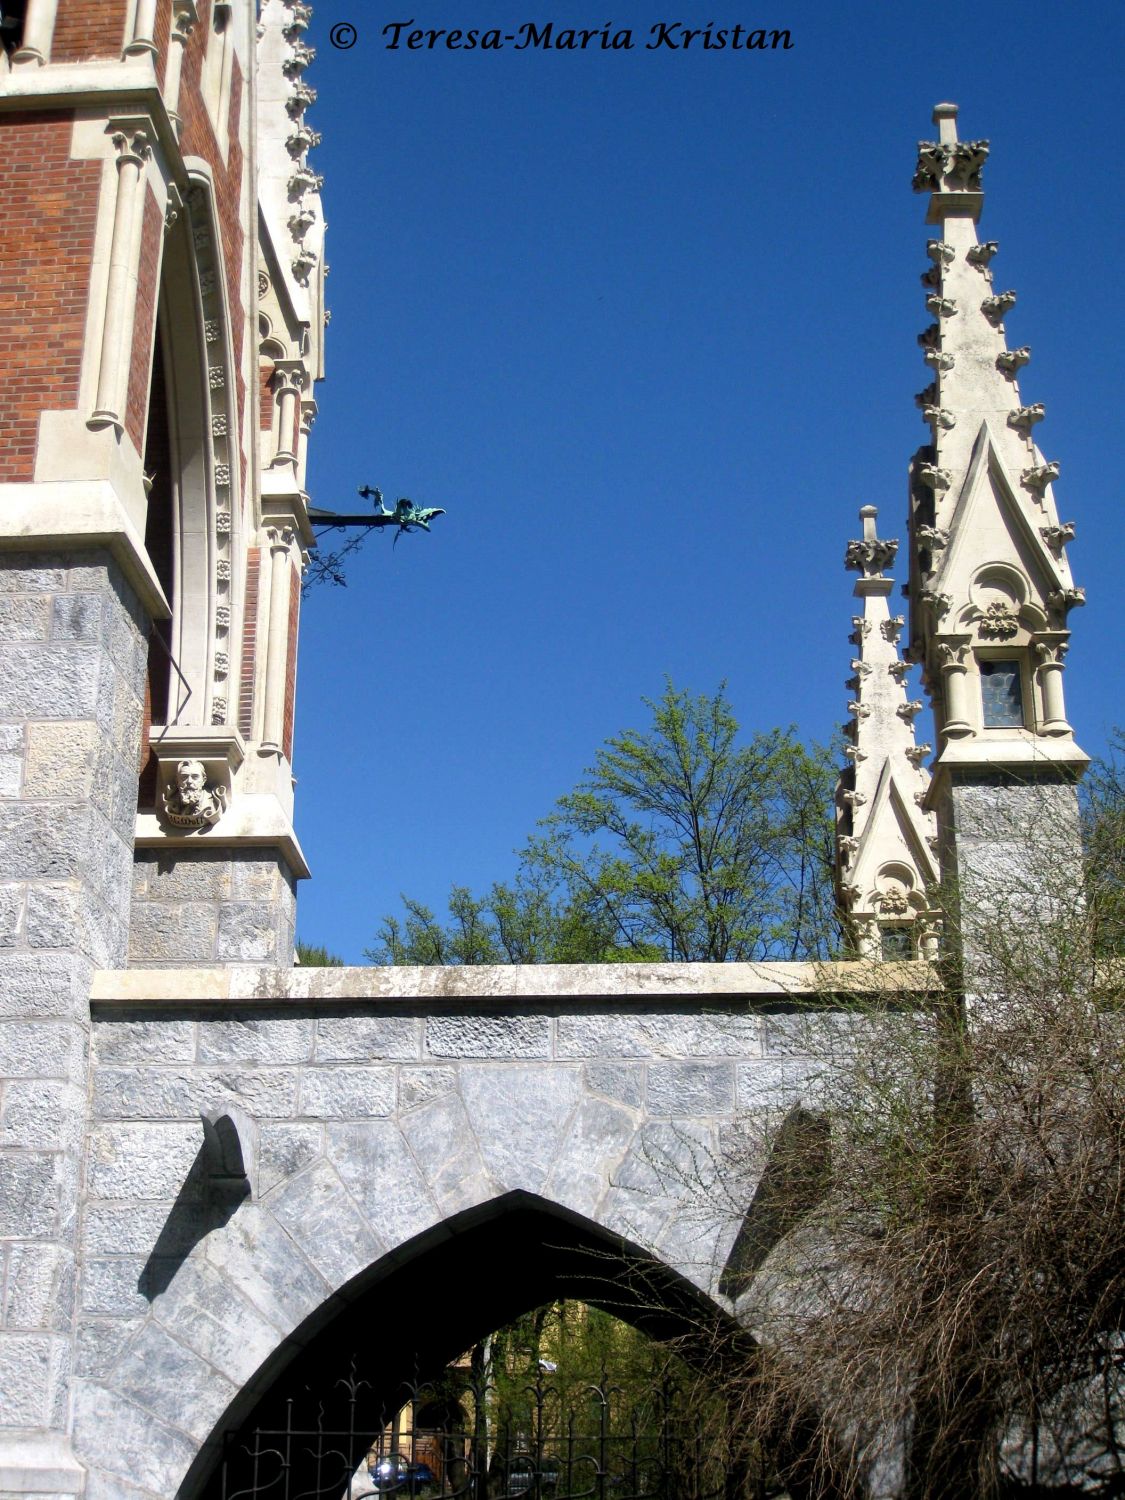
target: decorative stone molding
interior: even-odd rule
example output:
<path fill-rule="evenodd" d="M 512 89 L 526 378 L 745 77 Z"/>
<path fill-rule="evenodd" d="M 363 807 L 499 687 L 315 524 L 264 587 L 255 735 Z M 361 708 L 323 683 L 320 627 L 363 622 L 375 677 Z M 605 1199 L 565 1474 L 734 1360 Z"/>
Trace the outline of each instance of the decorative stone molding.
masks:
<path fill-rule="evenodd" d="M 290 90 L 286 105 L 287 112 L 294 118 L 300 117 L 305 109 L 317 101 L 317 92 L 314 88 L 302 81 L 294 83 Z"/>
<path fill-rule="evenodd" d="M 302 286 L 308 286 L 311 273 L 317 262 L 317 256 L 311 251 L 302 247 L 292 259 L 291 264 L 294 276 L 298 283 Z"/>
<path fill-rule="evenodd" d="M 158 763 L 158 785 L 157 808 L 160 821 L 168 832 L 179 835 L 197 833 L 202 834 L 215 827 L 230 804 L 233 776 L 243 761 L 245 747 L 237 730 L 196 727 L 171 726 L 155 734 L 152 744 Z"/>
<path fill-rule="evenodd" d="M 103 327 L 95 408 L 86 424 L 93 430 L 112 426 L 119 435 L 123 432 L 137 296 L 135 282 L 143 224 L 143 178 L 152 150 L 147 121 L 110 121 L 107 127 L 116 156 L 118 176 L 109 259 Z"/>
<path fill-rule="evenodd" d="M 953 600 L 951 595 L 931 589 L 923 589 L 920 596 L 922 604 L 932 613 L 935 618 L 942 618 L 952 606 Z"/>
<path fill-rule="evenodd" d="M 887 672 L 893 678 L 896 683 L 902 684 L 905 680 L 910 665 L 900 657 L 896 657 L 895 659 L 887 664 Z"/>
<path fill-rule="evenodd" d="M 954 635 L 936 639 L 935 652 L 943 680 L 945 713 L 943 728 L 945 735 L 956 738 L 967 736 L 973 732 L 968 716 L 968 702 L 966 679 L 970 657 L 970 637 L 963 635 Z"/>
<path fill-rule="evenodd" d="M 881 573 L 883 569 L 893 565 L 899 545 L 898 540 L 865 539 L 848 541 L 845 557 L 845 567 L 868 574 Z"/>
<path fill-rule="evenodd" d="M 241 1198 L 253 1198 L 257 1191 L 258 1133 L 254 1120 L 237 1105 L 225 1101 L 199 1112 L 204 1134 L 204 1157 L 211 1183 L 222 1193 Z"/>
<path fill-rule="evenodd" d="M 978 619 L 977 624 L 978 633 L 985 639 L 1007 640 L 1015 636 L 1019 629 L 1019 613 L 1009 604 L 1001 600 L 994 599 L 985 608 Z"/>
<path fill-rule="evenodd" d="M 1048 595 L 1048 603 L 1052 608 L 1065 614 L 1072 608 L 1084 605 L 1086 601 L 1086 590 L 1081 587 L 1061 587 L 1051 591 Z"/>
<path fill-rule="evenodd" d="M 1017 294 L 1010 290 L 984 298 L 981 303 L 981 310 L 992 325 L 997 326 L 1001 323 L 1007 311 L 1011 309 L 1017 302 Z"/>
<path fill-rule="evenodd" d="M 951 353 L 947 353 L 934 348 L 926 348 L 923 354 L 923 358 L 926 363 L 936 370 L 943 371 L 951 370 L 955 364 L 955 356 Z"/>
<path fill-rule="evenodd" d="M 845 868 L 851 864 L 859 846 L 859 839 L 851 835 L 844 835 L 837 838 L 837 847 L 843 864 Z"/>
<path fill-rule="evenodd" d="M 1037 660 L 1037 672 L 1043 709 L 1043 721 L 1039 727 L 1042 734 L 1059 737 L 1073 732 L 1066 718 L 1062 680 L 1065 658 L 1069 645 L 1069 637 L 1066 631 L 1040 633 L 1033 640 L 1033 650 Z"/>
<path fill-rule="evenodd" d="M 927 243 L 926 252 L 937 268 L 951 263 L 955 257 L 955 246 L 939 239 L 930 239 Z"/>
<path fill-rule="evenodd" d="M 847 703 L 847 708 L 850 715 L 856 719 L 863 719 L 869 717 L 871 712 L 870 706 L 858 700 L 854 700 Z"/>
<path fill-rule="evenodd" d="M 984 140 L 963 142 L 955 141 L 919 142 L 917 164 L 912 184 L 914 190 L 920 192 L 936 192 L 954 190 L 979 190 L 981 170 L 989 154 L 989 143 Z"/>
<path fill-rule="evenodd" d="M 917 336 L 917 342 L 922 349 L 928 351 L 937 351 L 940 347 L 941 332 L 939 324 L 935 323 L 930 325 Z"/>
<path fill-rule="evenodd" d="M 1045 406 L 1041 403 L 1036 403 L 1018 408 L 1008 413 L 1007 422 L 1010 427 L 1022 432 L 1026 435 L 1034 425 L 1045 418 Z"/>
<path fill-rule="evenodd" d="M 1028 489 L 1041 495 L 1047 485 L 1058 479 L 1060 471 L 1060 464 L 1056 461 L 1050 461 L 1038 466 L 1028 468 L 1021 471 L 1021 483 Z"/>
<path fill-rule="evenodd" d="M 897 643 L 901 631 L 905 623 L 905 618 L 900 615 L 891 617 L 881 623 L 880 629 L 884 639 L 892 643 Z"/>
<path fill-rule="evenodd" d="M 218 783 L 208 783 L 206 770 L 201 760 L 185 759 L 177 763 L 174 783 L 163 791 L 161 801 L 162 814 L 166 823 L 176 830 L 195 830 L 213 827 L 219 820 L 226 808 L 227 796 L 225 789 Z"/>
<path fill-rule="evenodd" d="M 904 752 L 908 760 L 916 769 L 920 769 L 924 760 L 932 751 L 932 745 L 928 743 L 910 745 Z"/>
<path fill-rule="evenodd" d="M 1021 368 L 1029 363 L 1031 356 L 1030 346 L 1022 346 L 1014 351 L 1002 351 L 996 358 L 997 368 L 1008 377 L 1013 377 Z"/>
<path fill-rule="evenodd" d="M 1039 528 L 1041 536 L 1050 550 L 1057 556 L 1061 553 L 1063 547 L 1075 538 L 1076 532 L 1075 522 L 1067 522 Z"/>
<path fill-rule="evenodd" d="M 971 264 L 983 270 L 987 270 L 991 261 L 1000 248 L 998 242 L 991 240 L 970 247 L 966 253 L 966 260 Z"/>
<path fill-rule="evenodd" d="M 911 700 L 898 706 L 895 711 L 897 715 L 905 721 L 911 723 L 922 710 L 924 706 L 921 700 Z"/>
<path fill-rule="evenodd" d="M 917 407 L 923 409 L 936 404 L 938 399 L 938 389 L 935 381 L 921 391 L 915 394 L 914 400 Z"/>
<path fill-rule="evenodd" d="M 919 541 L 931 549 L 944 549 L 949 543 L 949 533 L 947 529 L 926 525 L 916 527 L 916 535 Z"/>

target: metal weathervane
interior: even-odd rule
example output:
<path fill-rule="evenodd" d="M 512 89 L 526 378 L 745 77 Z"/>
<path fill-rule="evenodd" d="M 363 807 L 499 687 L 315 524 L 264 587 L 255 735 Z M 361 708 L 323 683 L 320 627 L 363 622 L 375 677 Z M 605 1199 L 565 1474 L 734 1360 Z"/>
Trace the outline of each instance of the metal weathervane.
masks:
<path fill-rule="evenodd" d="M 442 508 L 424 508 L 416 506 L 408 497 L 397 499 L 393 509 L 386 509 L 382 492 L 378 487 L 363 486 L 358 489 L 359 496 L 375 501 L 376 508 L 372 514 L 348 515 L 311 507 L 307 515 L 315 528 L 326 530 L 353 528 L 380 528 L 390 526 L 396 527 L 395 546 L 401 534 L 419 528 L 429 532 L 431 519 L 447 512 Z"/>

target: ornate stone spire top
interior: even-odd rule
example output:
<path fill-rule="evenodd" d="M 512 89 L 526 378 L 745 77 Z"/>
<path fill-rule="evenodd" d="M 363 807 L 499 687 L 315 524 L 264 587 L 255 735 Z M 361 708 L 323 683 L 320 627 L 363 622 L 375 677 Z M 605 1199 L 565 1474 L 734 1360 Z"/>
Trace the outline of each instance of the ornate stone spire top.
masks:
<path fill-rule="evenodd" d="M 1022 397 L 1018 377 L 1031 358 L 1030 346 L 1008 347 L 1005 322 L 1018 300 L 1014 291 L 994 287 L 995 241 L 978 242 L 975 226 L 981 208 L 980 170 L 988 153 L 987 141 L 958 141 L 955 104 L 940 104 L 933 110 L 940 140 L 921 143 L 914 188 L 931 193 L 926 221 L 940 227 L 927 246 L 930 264 L 923 276 L 925 302 L 933 320 L 918 339 L 933 379 L 915 398 L 931 437 L 912 462 L 910 477 L 910 654 L 922 663 L 941 740 L 939 762 L 992 763 L 1048 758 L 1081 759 L 1062 709 L 1061 678 L 1069 609 L 1083 598 L 1073 584 L 1064 552 L 1074 527 L 1060 524 L 1052 489 L 1059 467 L 1046 461 L 1032 438 L 1045 408 Z"/>
<path fill-rule="evenodd" d="M 861 614 L 853 617 L 854 675 L 849 681 L 848 763 L 837 784 L 837 885 L 840 904 L 857 950 L 872 958 L 932 955 L 936 931 L 928 894 L 937 877 L 933 841 L 937 835 L 933 815 L 922 810 L 930 780 L 921 763 L 931 747 L 915 743 L 914 720 L 924 705 L 907 697 L 906 668 L 897 644 L 904 619 L 889 613 L 888 598 L 895 584 L 882 570 L 893 565 L 899 542 L 878 538 L 876 507 L 868 505 L 860 509 L 864 537 L 848 542 L 844 566 L 861 572 L 853 591 L 863 602 Z"/>

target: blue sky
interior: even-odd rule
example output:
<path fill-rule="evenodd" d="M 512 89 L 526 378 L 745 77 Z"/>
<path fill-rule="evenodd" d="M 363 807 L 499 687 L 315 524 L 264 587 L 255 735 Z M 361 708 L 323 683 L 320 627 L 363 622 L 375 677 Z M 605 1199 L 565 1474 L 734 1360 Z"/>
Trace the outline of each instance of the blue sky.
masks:
<path fill-rule="evenodd" d="M 1090 602 L 1073 616 L 1067 706 L 1081 744 L 1095 754 L 1124 715 L 1121 637 L 1121 72 L 1125 57 L 1125 8 L 1119 3 L 829 4 L 792 0 L 620 4 L 554 0 L 544 9 L 497 0 L 319 0 L 312 27 L 317 169 L 324 173 L 332 320 L 308 476 L 315 505 L 353 510 L 361 483 L 449 510 L 428 536 L 375 535 L 350 563 L 347 589 L 317 589 L 303 608 L 295 759 L 298 831 L 315 878 L 300 889 L 299 934 L 356 962 L 402 890 L 439 907 L 454 880 L 480 889 L 513 872 L 514 850 L 612 733 L 644 721 L 643 696 L 659 696 L 665 675 L 701 693 L 723 681 L 747 730 L 794 723 L 809 737 L 827 738 L 846 713 L 852 580 L 841 563 L 861 503 L 879 506 L 881 533 L 905 538 L 906 461 L 927 435 L 912 398 L 930 379 L 914 338 L 928 321 L 918 275 L 926 268 L 924 200 L 910 191 L 917 139 L 929 137 L 934 102 L 958 101 L 962 136 L 991 139 L 981 236 L 999 240 L 996 283 L 1019 292 L 1008 339 L 1034 351 L 1020 391 L 1048 408 L 1039 445 L 1062 464 L 1059 510 L 1079 525 L 1070 563 Z M 419 27 L 630 26 L 638 43 L 632 52 L 386 50 L 381 27 L 413 18 Z M 789 28 L 790 51 L 645 51 L 650 26 L 672 21 Z M 358 33 L 350 51 L 332 48 L 328 30 L 345 21 Z"/>

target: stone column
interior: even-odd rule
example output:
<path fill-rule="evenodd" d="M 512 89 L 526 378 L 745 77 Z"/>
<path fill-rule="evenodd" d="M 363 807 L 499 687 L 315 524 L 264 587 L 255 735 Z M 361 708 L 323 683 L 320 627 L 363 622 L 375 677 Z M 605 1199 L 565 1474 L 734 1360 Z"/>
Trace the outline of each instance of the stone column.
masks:
<path fill-rule="evenodd" d="M 1068 648 L 1066 639 L 1060 637 L 1060 633 L 1039 635 L 1033 642 L 1035 653 L 1039 660 L 1038 673 L 1042 701 L 1043 717 L 1040 732 L 1046 735 L 1061 736 L 1072 732 L 1065 713 L 1062 679 L 1064 668 L 1064 658 Z"/>
<path fill-rule="evenodd" d="M 169 45 L 164 84 L 164 101 L 178 136 L 182 124 L 178 109 L 183 59 L 189 37 L 197 22 L 197 12 L 195 0 L 174 0 Z"/>
<path fill-rule="evenodd" d="M 264 693 L 264 729 L 261 750 L 267 753 L 281 752 L 284 733 L 285 677 L 288 653 L 290 588 L 292 568 L 291 555 L 295 534 L 291 527 L 270 527 L 267 534 L 270 543 L 271 569 L 266 669 Z"/>
<path fill-rule="evenodd" d="M 277 361 L 272 381 L 279 412 L 278 442 L 272 465 L 296 462 L 298 445 L 297 420 L 300 395 L 307 379 L 303 365 L 298 361 Z"/>
<path fill-rule="evenodd" d="M 93 428 L 112 426 L 119 432 L 123 430 L 137 292 L 137 273 L 143 218 L 144 167 L 152 149 L 144 130 L 115 130 L 112 138 L 117 154 L 118 181 L 107 285 L 96 406 L 87 424 Z"/>
<path fill-rule="evenodd" d="M 972 725 L 968 717 L 967 670 L 968 638 L 948 637 L 937 646 L 943 679 L 945 712 L 941 729 L 945 735 L 956 738 L 972 734 Z"/>
<path fill-rule="evenodd" d="M 154 38 L 156 11 L 156 0 L 137 0 L 132 39 L 126 46 L 123 53 L 124 58 L 150 56 L 155 57 L 157 50 Z"/>
<path fill-rule="evenodd" d="M 11 57 L 14 65 L 44 66 L 50 59 L 50 51 L 59 0 L 29 0 L 24 22 L 22 45 Z"/>
<path fill-rule="evenodd" d="M 125 960 L 140 726 L 149 624 L 131 588 L 107 553 L 0 554 L 0 922 L 0 1285 L 0 1494 L 74 1495 L 81 1492 L 82 1472 L 69 1453 L 66 1437 L 74 1303 L 76 1241 L 86 1108 L 90 983 L 94 969 L 120 967 Z"/>

